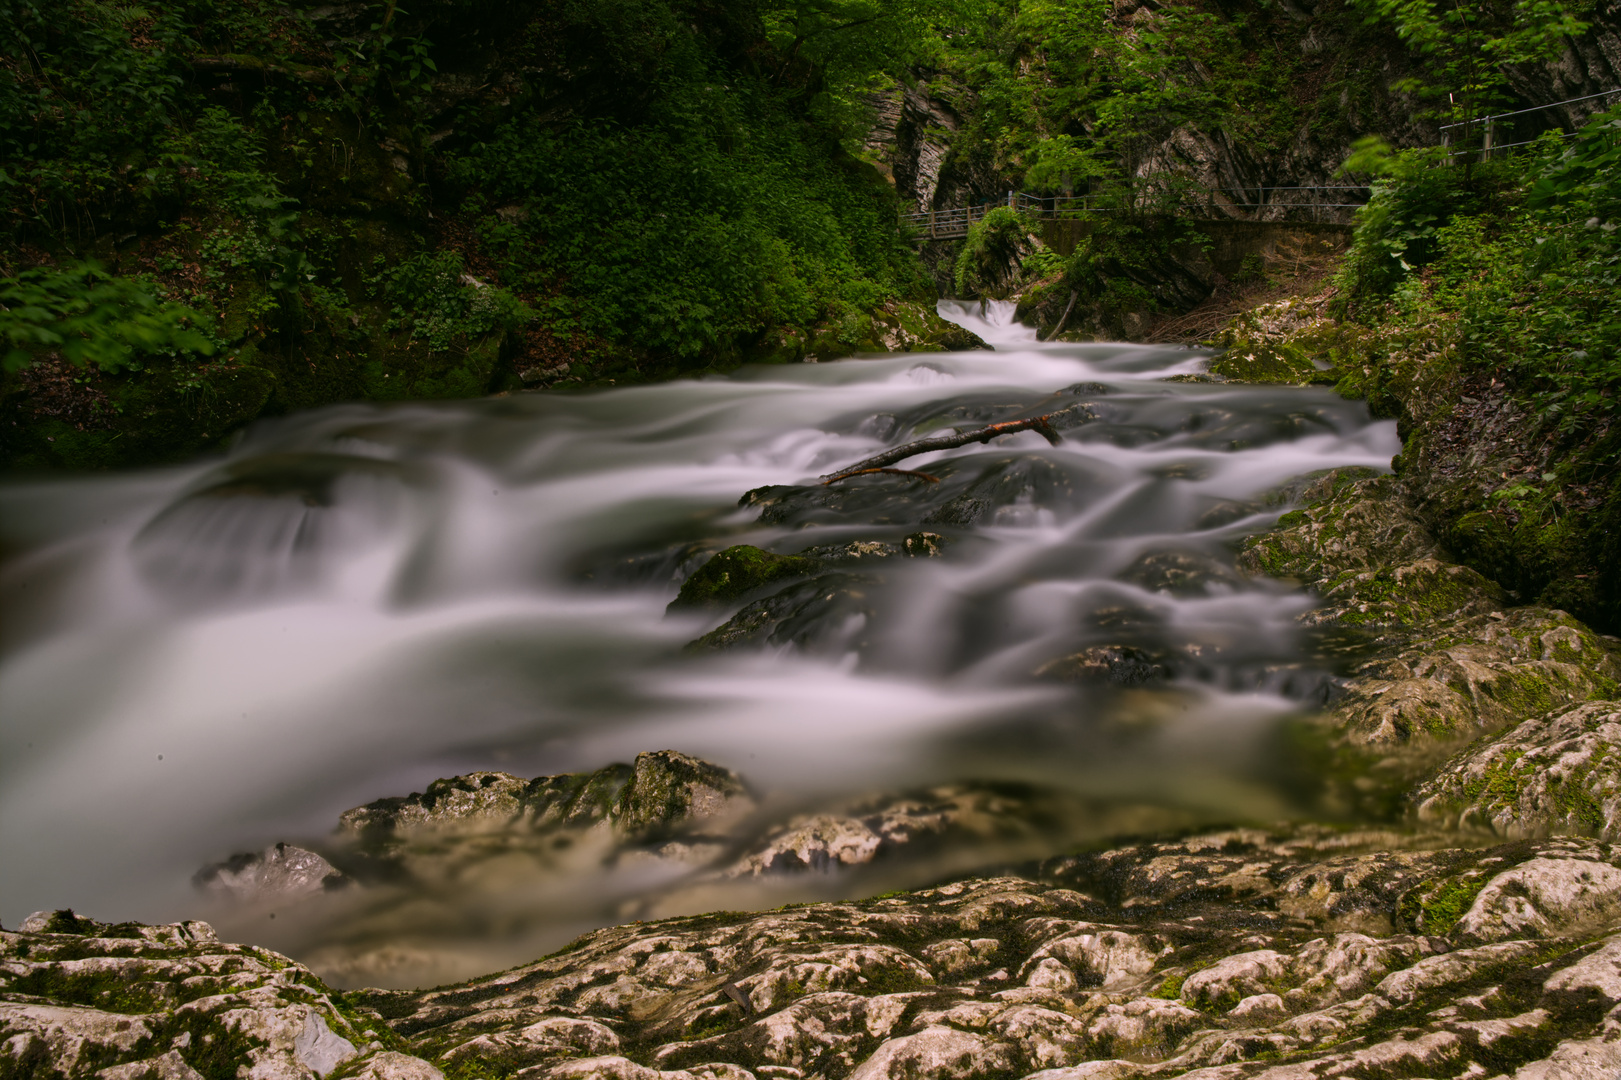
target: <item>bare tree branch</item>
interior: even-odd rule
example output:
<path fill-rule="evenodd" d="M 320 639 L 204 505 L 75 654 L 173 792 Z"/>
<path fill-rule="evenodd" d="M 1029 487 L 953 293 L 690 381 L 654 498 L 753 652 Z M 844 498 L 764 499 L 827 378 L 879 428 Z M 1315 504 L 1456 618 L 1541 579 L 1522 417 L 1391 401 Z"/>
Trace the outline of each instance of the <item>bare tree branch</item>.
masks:
<path fill-rule="evenodd" d="M 885 467 L 906 458 L 933 451 L 953 448 L 976 442 L 984 443 L 999 436 L 1029 430 L 1037 431 L 1053 446 L 1059 445 L 1061 437 L 1049 424 L 1050 413 L 1034 418 L 996 423 L 979 428 L 931 437 L 898 446 L 823 477 L 823 487 L 859 473 L 886 471 L 906 472 L 904 470 L 890 470 Z"/>

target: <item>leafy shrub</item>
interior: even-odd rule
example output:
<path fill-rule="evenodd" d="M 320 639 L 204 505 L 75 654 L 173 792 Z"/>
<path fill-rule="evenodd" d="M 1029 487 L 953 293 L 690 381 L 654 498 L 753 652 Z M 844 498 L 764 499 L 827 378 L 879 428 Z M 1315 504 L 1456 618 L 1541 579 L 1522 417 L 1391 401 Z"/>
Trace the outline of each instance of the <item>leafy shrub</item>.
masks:
<path fill-rule="evenodd" d="M 535 316 L 532 310 L 504 289 L 479 282 L 466 273 L 461 255 L 453 251 L 418 254 L 391 267 L 379 259 L 375 291 L 392 305 L 387 330 L 408 330 L 413 338 L 424 340 L 433 352 L 443 351 L 456 342 L 474 338 L 498 329 L 517 330 Z"/>
<path fill-rule="evenodd" d="M 143 281 L 109 275 L 97 265 L 89 262 L 63 269 L 42 268 L 22 272 L 15 277 L 0 279 L 0 333 L 9 348 L 4 361 L 6 371 L 15 371 L 32 363 L 37 355 L 55 353 L 80 367 L 91 363 L 108 372 L 135 365 L 143 354 L 214 353 L 215 344 L 192 327 L 203 320 L 185 306 L 160 299 Z"/>
<path fill-rule="evenodd" d="M 1496 163 L 1490 174 L 1439 165 L 1399 167 L 1380 185 L 1373 204 L 1359 216 L 1352 252 L 1352 295 L 1363 301 L 1391 300 L 1387 307 L 1368 309 L 1370 317 L 1394 317 L 1399 327 L 1444 322 L 1453 328 L 1463 362 L 1504 372 L 1545 418 L 1570 431 L 1612 414 L 1621 388 L 1621 306 L 1621 176 L 1621 106 L 1595 117 L 1573 141 L 1548 138 L 1512 162 Z"/>

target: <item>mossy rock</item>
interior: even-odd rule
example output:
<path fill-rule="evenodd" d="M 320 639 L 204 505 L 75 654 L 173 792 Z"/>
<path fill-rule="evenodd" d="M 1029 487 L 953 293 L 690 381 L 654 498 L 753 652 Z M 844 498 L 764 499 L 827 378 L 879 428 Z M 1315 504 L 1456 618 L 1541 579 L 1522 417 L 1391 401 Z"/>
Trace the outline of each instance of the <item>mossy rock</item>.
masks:
<path fill-rule="evenodd" d="M 728 802 L 747 798 L 746 788 L 735 773 L 705 761 L 671 750 L 639 754 L 635 760 L 632 777 L 622 790 L 610 815 L 616 827 L 624 834 L 645 839 L 670 832 L 678 827 L 719 812 Z"/>
<path fill-rule="evenodd" d="M 683 584 L 677 597 L 669 606 L 669 611 L 716 609 L 738 603 L 767 586 L 795 578 L 811 576 L 822 568 L 817 559 L 776 554 L 750 545 L 738 545 L 719 552 L 689 577 Z"/>
<path fill-rule="evenodd" d="M 1297 385 L 1311 383 L 1331 383 L 1335 381 L 1330 370 L 1320 370 L 1302 348 L 1291 344 L 1257 344 L 1249 348 L 1232 348 L 1219 356 L 1209 365 L 1209 373 L 1234 381 Z"/>

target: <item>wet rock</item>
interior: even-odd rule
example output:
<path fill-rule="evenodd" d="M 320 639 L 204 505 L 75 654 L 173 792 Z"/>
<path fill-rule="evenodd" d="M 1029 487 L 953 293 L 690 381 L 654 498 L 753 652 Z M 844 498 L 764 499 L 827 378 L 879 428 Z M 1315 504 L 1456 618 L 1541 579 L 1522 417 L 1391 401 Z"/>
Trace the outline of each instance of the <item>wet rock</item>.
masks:
<path fill-rule="evenodd" d="M 1165 592 L 1174 595 L 1196 595 L 1236 586 L 1239 580 L 1235 572 L 1223 561 L 1201 553 L 1186 551 L 1161 551 L 1145 554 L 1119 575 L 1119 579 L 1153 592 Z"/>
<path fill-rule="evenodd" d="M 948 1027 L 938 1026 L 886 1042 L 851 1075 L 849 1080 L 908 1080 L 912 1077 L 924 1076 L 966 1080 L 1008 1072 L 1015 1065 L 1011 1047 L 1000 1045 L 982 1036 Z"/>
<path fill-rule="evenodd" d="M 1535 608 L 1522 608 L 1461 619 L 1360 666 L 1357 679 L 1335 712 L 1355 740 L 1371 743 L 1396 743 L 1424 735 L 1446 737 L 1481 729 L 1489 730 L 1573 703 L 1613 695 L 1621 668 L 1597 636 L 1564 613 Z"/>
<path fill-rule="evenodd" d="M 883 584 L 884 577 L 860 570 L 900 557 L 934 557 L 942 554 L 948 541 L 938 533 L 922 531 L 907 535 L 899 542 L 863 540 L 808 548 L 793 557 L 801 568 L 813 567 L 816 575 L 748 603 L 725 623 L 687 645 L 689 651 L 700 652 L 764 645 L 793 645 L 813 650 L 846 651 L 874 613 L 867 599 L 871 589 Z"/>
<path fill-rule="evenodd" d="M 1172 675 L 1168 654 L 1125 645 L 1113 646 L 1104 645 L 1091 647 L 1046 663 L 1034 672 L 1039 676 L 1086 684 L 1105 684 L 1122 687 L 1133 687 L 1167 681 Z"/>
<path fill-rule="evenodd" d="M 687 645 L 689 651 L 700 652 L 766 645 L 793 645 L 811 652 L 848 652 L 875 613 L 869 601 L 870 590 L 884 581 L 880 576 L 844 573 L 825 573 L 748 604 L 724 624 Z"/>
<path fill-rule="evenodd" d="M 737 603 L 767 587 L 788 579 L 809 576 L 823 568 L 819 560 L 775 554 L 749 545 L 737 545 L 715 554 L 684 582 L 678 595 L 670 605 L 670 611 L 719 608 Z"/>
<path fill-rule="evenodd" d="M 380 1051 L 365 1060 L 358 1072 L 354 1073 L 354 1080 L 445 1080 L 442 1070 L 419 1058 L 393 1051 Z"/>
<path fill-rule="evenodd" d="M 339 1007 L 321 982 L 305 968 L 267 949 L 219 943 L 207 924 L 193 922 L 163 926 L 109 925 L 82 919 L 79 931 L 0 932 L 0 1068 L 21 1069 L 21 1075 L 99 1076 L 105 1080 L 188 1080 L 219 1075 L 219 1068 L 257 1077 L 326 1077 L 339 1071 L 380 1080 L 443 1080 L 439 1070 L 417 1056 L 384 1049 L 371 1035 L 386 1028 L 380 1017 Z"/>
<path fill-rule="evenodd" d="M 925 515 L 920 521 L 926 525 L 949 526 L 964 528 L 979 524 L 990 513 L 992 506 L 989 500 L 983 497 L 970 494 L 964 494 L 956 497 Z"/>
<path fill-rule="evenodd" d="M 226 861 L 203 869 L 194 876 L 194 883 L 203 890 L 224 895 L 237 902 L 254 902 L 276 898 L 294 898 L 342 886 L 347 880 L 338 869 L 317 853 L 283 843 L 277 843 L 258 853 L 234 855 Z"/>
<path fill-rule="evenodd" d="M 1287 958 L 1271 949 L 1241 953 L 1223 958 L 1210 967 L 1197 973 L 1185 981 L 1182 988 L 1182 998 L 1191 1003 L 1226 1011 L 1244 997 L 1266 992 L 1269 986 L 1280 981 L 1287 970 Z"/>
<path fill-rule="evenodd" d="M 1621 838 L 1621 703 L 1587 702 L 1528 719 L 1508 731 L 1470 749 L 1417 789 L 1419 818 L 1428 822 L 1488 829 L 1510 838 L 1588 831 L 1608 839 Z"/>
<path fill-rule="evenodd" d="M 1299 581 L 1308 585 L 1321 585 L 1346 574 L 1396 567 L 1439 556 L 1438 548 L 1426 525 L 1407 509 L 1394 478 L 1386 477 L 1339 483 L 1337 475 L 1307 486 L 1300 497 L 1307 505 L 1280 517 L 1277 530 L 1249 539 L 1238 563 L 1248 572 Z"/>
<path fill-rule="evenodd" d="M 1020 837 L 1035 839 L 1051 835 L 1049 831 L 1081 809 L 1057 794 L 1020 786 L 958 784 L 833 808 L 833 812 L 799 815 L 745 843 L 743 855 L 717 873 L 724 878 L 753 877 L 809 871 L 828 872 L 863 866 L 885 859 L 924 858 L 944 850 L 964 855 L 978 845 L 1016 851 Z"/>
<path fill-rule="evenodd" d="M 625 840 L 643 840 L 716 818 L 745 813 L 754 805 L 741 780 L 731 771 L 672 750 L 639 754 L 632 765 L 617 764 L 589 773 L 555 775 L 527 780 L 500 772 L 480 772 L 436 781 L 423 793 L 380 800 L 346 812 L 340 818 L 339 835 L 375 852 L 399 856 L 414 836 L 430 836 L 434 839 L 499 832 L 541 834 L 606 825 Z"/>
<path fill-rule="evenodd" d="M 1621 920 L 1621 871 L 1605 862 L 1579 858 L 1534 858 L 1492 877 L 1457 924 L 1451 935 L 1461 941 L 1494 941 L 1569 936 L 1606 927 Z"/>
<path fill-rule="evenodd" d="M 1253 308 L 1237 317 L 1217 335 L 1212 344 L 1224 351 L 1211 362 L 1209 372 L 1223 378 L 1253 383 L 1280 383 L 1302 385 L 1315 382 L 1334 383 L 1339 376 L 1329 364 L 1317 362 L 1315 358 L 1331 354 L 1335 348 L 1343 348 L 1344 338 L 1357 334 L 1357 328 L 1344 326 L 1323 316 L 1319 303 L 1300 297 L 1291 297 Z"/>
<path fill-rule="evenodd" d="M 672 750 L 637 755 L 631 777 L 609 815 L 610 822 L 624 835 L 644 839 L 689 823 L 706 822 L 752 810 L 753 803 L 744 784 L 734 772 Z"/>

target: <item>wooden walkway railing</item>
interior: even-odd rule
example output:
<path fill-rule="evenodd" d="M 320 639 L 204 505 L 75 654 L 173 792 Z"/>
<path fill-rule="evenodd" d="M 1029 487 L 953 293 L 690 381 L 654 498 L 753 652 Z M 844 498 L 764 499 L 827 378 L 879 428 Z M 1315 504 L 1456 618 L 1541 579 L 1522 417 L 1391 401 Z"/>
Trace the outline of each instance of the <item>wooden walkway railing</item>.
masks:
<path fill-rule="evenodd" d="M 1311 221 L 1338 220 L 1341 215 L 1324 213 L 1358 208 L 1365 204 L 1370 189 L 1367 185 L 1333 185 L 1253 188 L 1236 193 L 1204 188 L 1184 188 L 1155 196 L 1159 210 L 1181 217 L 1252 221 L 1299 221 L 1304 212 Z M 1009 191 L 1004 201 L 949 209 L 901 213 L 900 226 L 916 230 L 919 239 L 947 239 L 965 236 L 971 227 L 996 208 L 1007 207 L 1045 219 L 1082 218 L 1091 214 L 1120 212 L 1119 195 L 1041 196 Z"/>

